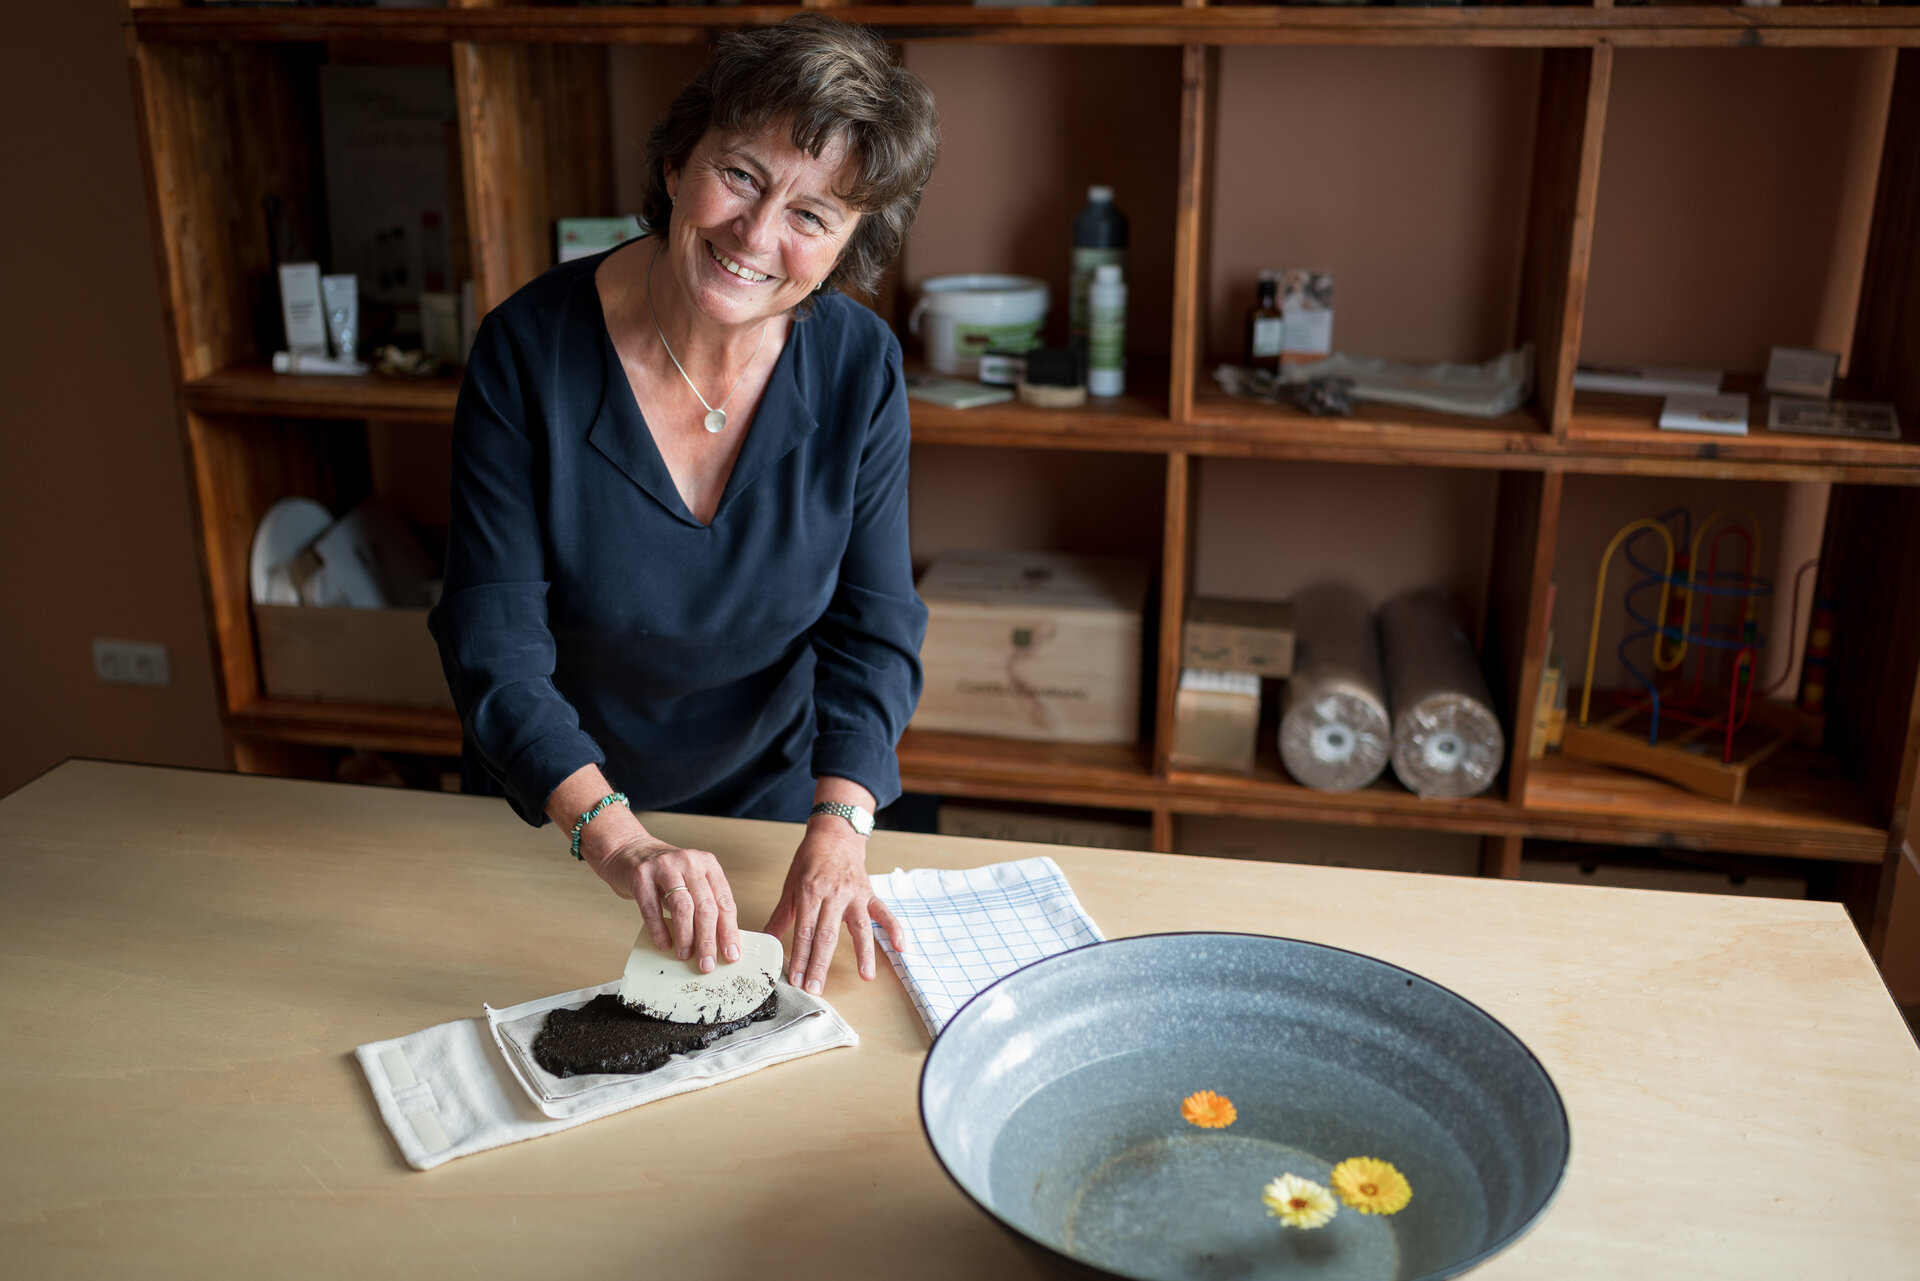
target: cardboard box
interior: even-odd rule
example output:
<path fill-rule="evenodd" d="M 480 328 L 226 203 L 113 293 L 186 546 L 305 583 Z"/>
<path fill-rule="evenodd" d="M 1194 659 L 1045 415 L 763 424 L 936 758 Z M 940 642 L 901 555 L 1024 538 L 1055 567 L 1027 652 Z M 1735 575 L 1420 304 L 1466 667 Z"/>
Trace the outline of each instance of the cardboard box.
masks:
<path fill-rule="evenodd" d="M 942 803 L 938 810 L 937 831 L 942 835 L 1110 849 L 1145 850 L 1151 848 L 1151 825 L 1144 815 L 1137 823 L 1090 817 L 1059 807 L 1011 807 Z"/>
<path fill-rule="evenodd" d="M 1285 677 L 1291 674 L 1294 651 L 1294 613 L 1292 603 L 1215 597 L 1194 597 L 1188 602 L 1182 631 L 1183 647 L 1182 667 L 1224 671 L 1241 671 L 1264 677 Z"/>
<path fill-rule="evenodd" d="M 1184 669 L 1175 696 L 1174 740 L 1169 761 L 1174 768 L 1250 773 L 1254 766 L 1260 710 L 1260 677 L 1246 672 Z"/>
<path fill-rule="evenodd" d="M 1143 619 L 1150 570 L 1139 562 L 1044 553 L 957 551 L 940 556 L 922 575 L 917 588 L 931 615 L 921 654 L 926 679 L 913 728 L 1064 742 L 1125 743 L 1138 741 Z"/>
<path fill-rule="evenodd" d="M 1480 838 L 1475 835 L 1328 824 L 1299 823 L 1237 817 L 1184 815 L 1176 817 L 1174 848 L 1184 854 L 1394 871 L 1476 876 L 1480 865 Z"/>
<path fill-rule="evenodd" d="M 369 703 L 404 707 L 453 708 L 436 645 L 426 626 L 427 609 L 371 609 L 257 604 L 253 606 L 263 689 L 272 698 Z"/>

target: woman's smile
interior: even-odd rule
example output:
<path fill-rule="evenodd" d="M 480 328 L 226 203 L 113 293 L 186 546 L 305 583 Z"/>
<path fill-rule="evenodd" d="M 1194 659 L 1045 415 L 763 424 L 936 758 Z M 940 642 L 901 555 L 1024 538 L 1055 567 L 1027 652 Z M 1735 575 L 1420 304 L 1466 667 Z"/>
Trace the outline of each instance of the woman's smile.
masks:
<path fill-rule="evenodd" d="M 722 253 L 709 241 L 703 241 L 709 256 L 714 262 L 733 275 L 750 284 L 761 284 L 772 278 L 770 274 L 752 270 L 734 259 Z"/>

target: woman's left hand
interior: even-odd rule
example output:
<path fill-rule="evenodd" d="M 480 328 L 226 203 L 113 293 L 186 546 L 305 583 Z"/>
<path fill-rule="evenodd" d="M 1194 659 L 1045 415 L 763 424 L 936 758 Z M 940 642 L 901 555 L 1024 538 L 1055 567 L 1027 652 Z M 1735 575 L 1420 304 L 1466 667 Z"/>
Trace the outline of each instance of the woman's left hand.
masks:
<path fill-rule="evenodd" d="M 878 921 L 897 949 L 903 945 L 903 935 L 888 908 L 874 893 L 865 867 L 865 839 L 853 833 L 842 820 L 827 816 L 812 819 L 789 870 L 779 901 L 763 932 L 780 937 L 792 927 L 789 981 L 816 995 L 822 994 L 842 924 L 851 932 L 860 976 L 868 981 L 875 977 L 875 944 L 870 923 Z"/>

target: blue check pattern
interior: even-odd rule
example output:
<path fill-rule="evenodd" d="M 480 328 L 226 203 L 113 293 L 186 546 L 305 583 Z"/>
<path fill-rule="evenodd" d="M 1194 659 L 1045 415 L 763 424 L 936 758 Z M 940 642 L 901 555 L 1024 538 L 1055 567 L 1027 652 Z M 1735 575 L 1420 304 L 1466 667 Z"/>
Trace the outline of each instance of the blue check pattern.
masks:
<path fill-rule="evenodd" d="M 1104 938 L 1052 858 L 1040 857 L 962 870 L 916 869 L 872 877 L 874 889 L 906 931 L 909 951 L 903 956 L 876 925 L 877 938 L 931 1034 L 936 1034 L 967 1000 L 994 981 L 1030 963 Z"/>

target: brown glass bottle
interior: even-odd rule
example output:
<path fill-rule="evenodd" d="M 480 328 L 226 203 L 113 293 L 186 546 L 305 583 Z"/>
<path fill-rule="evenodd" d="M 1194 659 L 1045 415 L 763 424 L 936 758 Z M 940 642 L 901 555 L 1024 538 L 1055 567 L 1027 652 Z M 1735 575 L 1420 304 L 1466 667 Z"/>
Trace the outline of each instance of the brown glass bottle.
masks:
<path fill-rule="evenodd" d="M 1259 276 L 1257 304 L 1247 312 L 1244 336 L 1244 362 L 1247 367 L 1277 373 L 1281 363 L 1282 333 L 1283 319 L 1278 300 L 1278 273 L 1264 269 Z"/>

